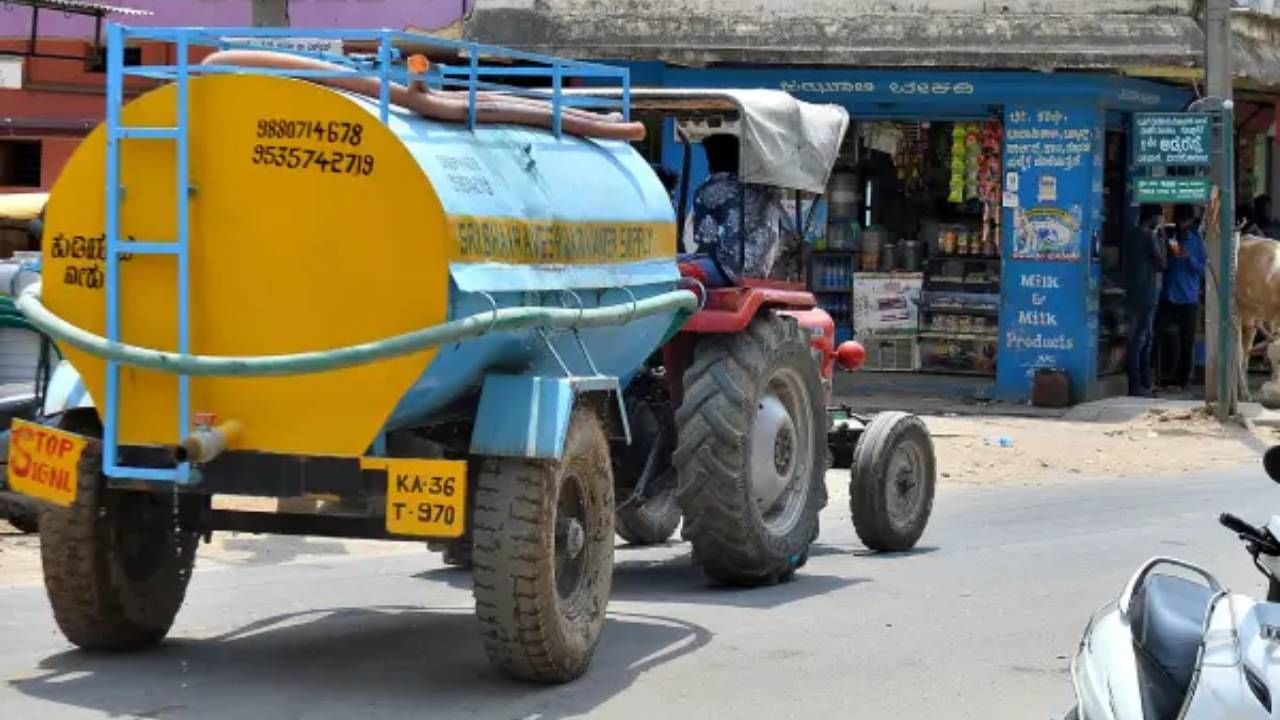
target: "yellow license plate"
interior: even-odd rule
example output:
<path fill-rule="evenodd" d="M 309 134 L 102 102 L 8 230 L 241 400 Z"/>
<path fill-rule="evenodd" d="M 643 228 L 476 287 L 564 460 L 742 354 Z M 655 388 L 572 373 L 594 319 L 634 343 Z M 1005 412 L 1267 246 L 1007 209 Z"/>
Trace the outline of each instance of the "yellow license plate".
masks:
<path fill-rule="evenodd" d="M 387 487 L 385 527 L 390 534 L 440 538 L 458 538 L 464 533 L 466 522 L 466 462 L 451 460 L 364 458 L 361 465 L 366 469 L 385 469 L 387 473 Z"/>
<path fill-rule="evenodd" d="M 15 419 L 11 426 L 7 480 L 8 487 L 15 492 L 66 507 L 74 502 L 77 492 L 78 467 L 81 455 L 88 442 L 86 438 L 34 423 Z"/>

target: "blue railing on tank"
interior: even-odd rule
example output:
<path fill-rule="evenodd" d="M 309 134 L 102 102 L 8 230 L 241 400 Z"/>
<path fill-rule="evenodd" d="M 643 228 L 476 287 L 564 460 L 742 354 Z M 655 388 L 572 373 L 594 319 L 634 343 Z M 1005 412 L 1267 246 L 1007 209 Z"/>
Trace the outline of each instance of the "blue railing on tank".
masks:
<path fill-rule="evenodd" d="M 189 81 L 192 76 L 235 73 L 310 78 L 361 76 L 379 79 L 379 118 L 384 124 L 390 119 L 390 84 L 421 83 L 433 90 L 465 90 L 468 94 L 468 128 L 476 127 L 478 92 L 503 92 L 550 102 L 552 132 L 561 137 L 564 108 L 620 111 L 625 121 L 630 119 L 630 70 L 482 44 L 390 30 L 354 30 L 275 28 L 134 27 L 111 23 L 107 27 L 105 248 L 106 338 L 121 342 L 119 262 L 122 254 L 174 255 L 178 262 L 178 353 L 190 354 L 189 215 Z M 120 236 L 120 143 L 131 140 L 175 142 L 176 236 L 168 239 L 145 239 L 123 243 Z M 103 425 L 103 472 L 109 477 L 186 484 L 193 478 L 188 463 L 172 468 L 131 467 L 119 464 L 120 363 L 108 360 L 101 410 Z M 172 127 L 133 127 L 120 124 L 127 76 L 174 82 L 176 93 L 176 124 Z M 343 66 L 341 71 L 241 67 L 192 63 L 190 55 L 193 49 L 269 49 L 328 61 Z M 124 48 L 139 41 L 171 45 L 173 64 L 124 65 Z M 431 63 L 425 73 L 409 72 L 401 47 L 464 58 L 461 63 Z M 178 378 L 178 438 L 189 436 L 191 417 L 189 377 L 181 374 Z M 311 40 L 355 44 L 373 51 L 363 53 L 297 49 L 297 42 Z M 615 92 L 620 86 L 622 98 L 564 93 L 566 84 L 579 81 Z M 493 81 L 497 78 L 517 78 L 538 86 L 544 79 L 547 87 L 523 87 Z M 295 47 L 263 46 L 272 41 L 294 41 Z"/>

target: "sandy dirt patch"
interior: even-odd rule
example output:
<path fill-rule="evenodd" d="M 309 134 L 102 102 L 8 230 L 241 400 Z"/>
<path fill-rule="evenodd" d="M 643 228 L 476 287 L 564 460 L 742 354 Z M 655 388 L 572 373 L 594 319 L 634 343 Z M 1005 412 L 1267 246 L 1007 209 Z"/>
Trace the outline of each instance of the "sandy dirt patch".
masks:
<path fill-rule="evenodd" d="M 983 485 L 1028 482 L 1073 475 L 1107 477 L 1166 475 L 1255 462 L 1261 449 L 1280 440 L 1273 430 L 1259 430 L 1256 434 L 1236 425 L 1221 425 L 1201 410 L 1175 410 L 1151 409 L 1125 422 L 1112 423 L 1012 417 L 926 417 L 938 454 L 940 481 Z"/>

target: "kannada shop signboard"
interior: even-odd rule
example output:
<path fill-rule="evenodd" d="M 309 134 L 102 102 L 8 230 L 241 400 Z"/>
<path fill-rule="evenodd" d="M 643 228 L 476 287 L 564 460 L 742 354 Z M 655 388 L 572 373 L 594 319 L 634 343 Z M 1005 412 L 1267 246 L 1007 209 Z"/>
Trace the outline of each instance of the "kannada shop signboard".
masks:
<path fill-rule="evenodd" d="M 1194 204 L 1203 204 L 1209 201 L 1212 185 L 1212 179 L 1203 177 L 1163 177 L 1157 178 L 1146 177 L 1135 179 L 1135 198 L 1138 203 L 1173 204 L 1185 203 Z"/>
<path fill-rule="evenodd" d="M 1199 113 L 1140 113 L 1134 115 L 1132 138 L 1133 165 L 1145 167 L 1159 166 L 1172 167 L 1208 167 L 1211 163 L 1212 135 L 1210 115 Z"/>

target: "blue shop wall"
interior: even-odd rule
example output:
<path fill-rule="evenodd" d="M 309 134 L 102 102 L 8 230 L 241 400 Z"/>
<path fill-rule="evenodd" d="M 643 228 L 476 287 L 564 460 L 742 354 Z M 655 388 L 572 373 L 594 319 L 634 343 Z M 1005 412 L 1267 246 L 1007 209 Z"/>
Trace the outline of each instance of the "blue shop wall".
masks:
<path fill-rule="evenodd" d="M 1100 74 L 779 68 L 664 69 L 652 63 L 631 63 L 634 86 L 685 88 L 764 88 L 785 90 L 806 101 L 844 105 L 854 119 L 954 120 L 1002 117 L 1006 132 L 1004 153 L 1006 202 L 1002 225 L 1002 302 L 995 396 L 1009 402 L 1028 402 L 1036 370 L 1043 368 L 1063 370 L 1068 374 L 1075 402 L 1098 394 L 1098 294 L 1102 276 L 1098 247 L 1102 230 L 1103 160 L 1106 127 L 1124 126 L 1132 112 L 1182 111 L 1192 98 L 1187 90 L 1168 85 Z M 662 164 L 678 173 L 684 155 L 670 122 L 663 129 Z M 694 148 L 689 180 L 691 193 L 706 176 L 706 167 L 701 148 Z M 1007 183 L 1016 176 L 1016 191 Z"/>
<path fill-rule="evenodd" d="M 1055 369 L 1067 372 L 1075 400 L 1087 396 L 1097 374 L 1097 293 L 1100 277 L 1097 246 L 1101 230 L 1100 206 L 1103 156 L 1098 142 L 1105 132 L 1105 117 L 1098 108 L 1087 107 L 1011 104 L 1005 110 L 1005 195 L 1002 228 L 1002 301 L 996 392 L 998 399 L 1021 402 L 1029 398 L 1034 376 L 1039 369 Z"/>

